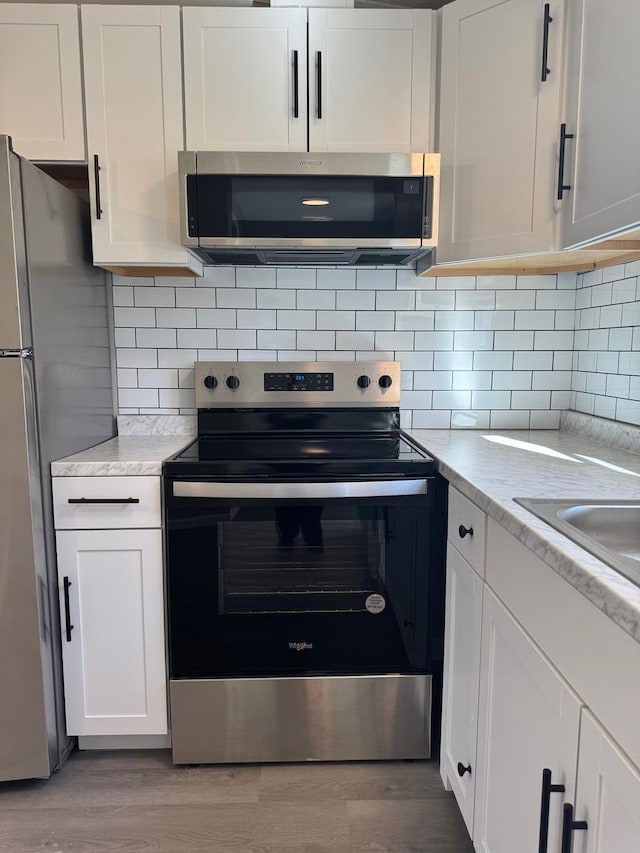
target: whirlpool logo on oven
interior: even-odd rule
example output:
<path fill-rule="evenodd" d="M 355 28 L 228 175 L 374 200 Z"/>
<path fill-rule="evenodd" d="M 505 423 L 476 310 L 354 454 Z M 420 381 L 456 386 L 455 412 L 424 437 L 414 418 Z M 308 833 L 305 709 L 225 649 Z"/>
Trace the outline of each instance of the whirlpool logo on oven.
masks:
<path fill-rule="evenodd" d="M 288 646 L 290 650 L 303 651 L 301 650 L 313 649 L 313 643 L 305 642 L 289 642 Z"/>

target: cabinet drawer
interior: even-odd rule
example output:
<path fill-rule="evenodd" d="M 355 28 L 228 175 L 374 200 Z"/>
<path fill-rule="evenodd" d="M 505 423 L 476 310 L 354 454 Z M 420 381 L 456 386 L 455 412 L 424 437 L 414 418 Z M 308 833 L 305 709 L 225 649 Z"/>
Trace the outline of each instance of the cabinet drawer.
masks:
<path fill-rule="evenodd" d="M 477 572 L 483 577 L 485 573 L 485 554 L 486 520 L 485 513 L 454 488 L 450 487 L 449 492 L 448 527 L 448 539 Z"/>
<path fill-rule="evenodd" d="M 72 529 L 147 528 L 161 528 L 161 517 L 160 478 L 155 476 L 149 477 L 53 477 L 53 494 L 55 526 L 57 530 Z"/>

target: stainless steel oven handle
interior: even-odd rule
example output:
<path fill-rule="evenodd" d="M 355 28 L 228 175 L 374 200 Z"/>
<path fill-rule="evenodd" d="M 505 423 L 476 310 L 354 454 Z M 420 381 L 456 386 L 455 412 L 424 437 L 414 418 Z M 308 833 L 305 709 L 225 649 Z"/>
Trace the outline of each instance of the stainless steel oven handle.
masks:
<path fill-rule="evenodd" d="M 200 498 L 276 499 L 356 498 L 397 496 L 426 494 L 428 489 L 428 479 L 411 479 L 372 481 L 338 482 L 209 482 L 175 481 L 173 485 L 173 495 L 177 497 Z"/>

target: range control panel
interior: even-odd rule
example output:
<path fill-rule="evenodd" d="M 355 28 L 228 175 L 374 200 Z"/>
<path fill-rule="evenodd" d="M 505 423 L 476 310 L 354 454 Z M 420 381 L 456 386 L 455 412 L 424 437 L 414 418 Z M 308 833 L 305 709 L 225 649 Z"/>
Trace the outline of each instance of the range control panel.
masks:
<path fill-rule="evenodd" d="M 323 373 L 308 371 L 310 372 L 287 373 L 264 373 L 264 392 L 285 391 L 311 391 L 330 392 L 334 390 L 334 374 L 330 372 Z"/>
<path fill-rule="evenodd" d="M 311 362 L 195 362 L 196 404 L 197 408 L 327 407 L 398 407 L 400 403 L 400 362 Z"/>

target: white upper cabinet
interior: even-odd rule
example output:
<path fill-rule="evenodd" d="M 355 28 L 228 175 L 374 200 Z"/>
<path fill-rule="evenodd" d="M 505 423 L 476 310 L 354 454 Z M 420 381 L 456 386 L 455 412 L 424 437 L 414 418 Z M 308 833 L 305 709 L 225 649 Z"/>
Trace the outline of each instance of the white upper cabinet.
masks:
<path fill-rule="evenodd" d="M 566 247 L 609 236 L 627 228 L 640 226 L 640 115 L 638 89 L 640 78 L 640 12 L 636 0 L 568 0 L 569 20 L 566 132 L 574 137 L 565 142 L 564 185 L 571 187 L 562 194 L 562 245 Z"/>
<path fill-rule="evenodd" d="M 434 58 L 431 11 L 382 11 L 309 9 L 286 8 L 252 9 L 185 7 L 183 11 L 186 141 L 188 150 L 412 152 L 431 150 L 431 84 Z"/>
<path fill-rule="evenodd" d="M 554 248 L 556 163 L 562 72 L 561 66 L 564 0 L 459 0 L 442 8 L 442 50 L 441 61 L 439 150 L 442 156 L 440 230 L 437 261 L 446 262 L 546 251 Z"/>
<path fill-rule="evenodd" d="M 180 12 L 178 6 L 89 6 L 82 6 L 82 22 L 87 131 L 94 262 L 107 267 L 114 265 L 188 267 L 192 262 L 187 251 L 180 245 L 177 153 L 184 148 L 181 59 Z"/>
<path fill-rule="evenodd" d="M 15 152 L 31 160 L 85 160 L 85 152 L 78 15 L 77 7 L 73 5 L 2 3 L 0 7 L 0 133 L 11 135 Z"/>
<path fill-rule="evenodd" d="M 273 9 L 252 9 L 185 7 L 183 13 L 186 134 L 187 150 L 305 151 L 307 147 L 307 114 L 306 10 L 293 8 Z"/>
<path fill-rule="evenodd" d="M 357 10 L 309 9 L 309 151 L 416 152 L 433 150 L 433 141 L 430 134 L 432 64 L 435 58 L 432 34 L 432 13 L 424 10 Z"/>

